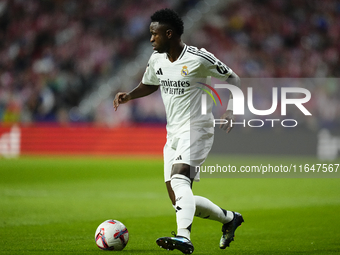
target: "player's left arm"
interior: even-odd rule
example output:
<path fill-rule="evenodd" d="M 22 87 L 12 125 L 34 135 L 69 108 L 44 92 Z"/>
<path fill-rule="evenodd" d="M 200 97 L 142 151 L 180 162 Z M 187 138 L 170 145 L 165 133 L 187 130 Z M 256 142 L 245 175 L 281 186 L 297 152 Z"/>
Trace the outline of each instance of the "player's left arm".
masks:
<path fill-rule="evenodd" d="M 233 97 L 231 92 L 230 95 L 228 105 L 226 111 L 221 117 L 221 119 L 226 119 L 227 121 L 227 123 L 225 124 L 221 124 L 220 127 L 221 129 L 226 130 L 227 133 L 230 133 L 233 127 L 231 124 L 231 122 L 235 120 L 234 118 L 233 111 Z M 236 73 L 232 71 L 232 72 L 226 81 L 230 84 L 240 87 L 240 84 L 241 82 L 239 77 Z"/>
<path fill-rule="evenodd" d="M 226 80 L 230 84 L 240 87 L 240 79 L 238 75 L 234 72 L 228 66 L 218 59 L 215 56 L 204 49 L 200 49 L 200 55 L 206 57 L 201 59 L 202 69 L 203 67 L 202 73 L 206 74 L 206 76 L 211 76 L 219 79 L 220 80 Z M 225 113 L 221 117 L 221 119 L 227 119 L 227 124 L 221 124 L 220 127 L 228 133 L 232 130 L 231 121 L 234 121 L 233 110 L 232 108 L 233 104 L 233 100 L 232 93 L 230 93 L 230 97 L 229 99 L 228 106 Z"/>

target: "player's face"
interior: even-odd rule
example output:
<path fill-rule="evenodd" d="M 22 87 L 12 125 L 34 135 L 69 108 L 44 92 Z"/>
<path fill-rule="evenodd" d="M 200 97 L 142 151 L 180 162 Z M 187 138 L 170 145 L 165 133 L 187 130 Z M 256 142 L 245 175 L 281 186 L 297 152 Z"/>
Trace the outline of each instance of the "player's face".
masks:
<path fill-rule="evenodd" d="M 160 23 L 158 22 L 151 22 L 150 27 L 150 31 L 151 35 L 150 42 L 152 43 L 153 49 L 161 53 L 167 52 L 169 43 L 168 30 L 166 26 L 158 24 Z"/>

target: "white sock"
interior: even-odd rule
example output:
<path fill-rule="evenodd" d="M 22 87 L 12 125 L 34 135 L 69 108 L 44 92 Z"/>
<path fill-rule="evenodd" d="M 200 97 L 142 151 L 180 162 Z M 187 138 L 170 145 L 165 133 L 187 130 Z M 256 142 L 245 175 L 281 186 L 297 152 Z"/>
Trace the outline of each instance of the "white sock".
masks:
<path fill-rule="evenodd" d="M 195 200 L 196 208 L 195 216 L 202 218 L 214 220 L 222 223 L 223 224 L 230 222 L 233 218 L 234 216 L 233 212 L 224 210 L 212 202 L 208 199 L 200 196 L 194 196 Z"/>
<path fill-rule="evenodd" d="M 185 237 L 190 240 L 190 235 L 191 227 L 193 220 L 195 212 L 195 200 L 191 188 L 191 182 L 189 178 L 180 174 L 176 174 L 171 177 L 171 186 L 175 194 L 176 200 L 176 211 L 177 231 L 177 235 Z"/>

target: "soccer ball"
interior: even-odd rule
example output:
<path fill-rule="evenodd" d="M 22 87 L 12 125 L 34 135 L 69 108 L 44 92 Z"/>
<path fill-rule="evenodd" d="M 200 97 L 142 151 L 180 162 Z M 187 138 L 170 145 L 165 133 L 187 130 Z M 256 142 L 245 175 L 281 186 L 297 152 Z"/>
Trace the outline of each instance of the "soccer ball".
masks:
<path fill-rule="evenodd" d="M 124 249 L 128 242 L 129 238 L 129 234 L 127 229 L 124 224 L 116 220 L 107 220 L 105 221 L 99 225 L 95 233 L 95 239 L 97 246 L 101 249 L 106 250 L 110 250 L 119 251 Z"/>

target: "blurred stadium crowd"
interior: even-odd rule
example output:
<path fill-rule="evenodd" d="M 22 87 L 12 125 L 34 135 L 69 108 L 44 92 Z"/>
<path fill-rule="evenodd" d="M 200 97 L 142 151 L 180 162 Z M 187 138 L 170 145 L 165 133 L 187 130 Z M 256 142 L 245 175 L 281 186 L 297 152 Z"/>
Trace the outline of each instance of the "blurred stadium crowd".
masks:
<path fill-rule="evenodd" d="M 164 122 L 164 109 L 160 107 L 161 101 L 159 94 L 138 100 L 128 105 L 119 113 L 113 113 L 112 100 L 116 91 L 120 89 L 120 84 L 113 84 L 112 95 L 99 104 L 93 114 L 86 116 L 77 115 L 77 107 L 84 97 L 91 92 L 100 82 L 115 75 L 119 68 L 135 57 L 136 51 L 141 42 L 149 41 L 149 16 L 156 10 L 167 7 L 173 8 L 183 15 L 196 6 L 198 0 L 175 1 L 165 0 L 156 1 L 148 0 L 130 1 L 108 0 L 95 1 L 88 0 L 1 0 L 0 5 L 0 117 L 1 123 L 47 123 L 94 122 L 111 126 L 133 122 Z M 336 0 L 317 1 L 313 0 L 241 0 L 228 3 L 216 13 L 205 15 L 201 18 L 202 28 L 186 36 L 185 43 L 206 48 L 228 65 L 242 78 L 284 77 L 309 78 L 340 77 L 340 1 Z M 308 128 L 317 129 L 323 127 L 340 128 L 340 82 L 336 80 L 325 84 L 308 87 L 312 94 L 311 106 L 314 119 L 306 124 Z M 271 90 L 265 90 L 253 101 L 271 100 Z M 139 72 L 135 79 L 137 85 L 143 72 Z"/>

